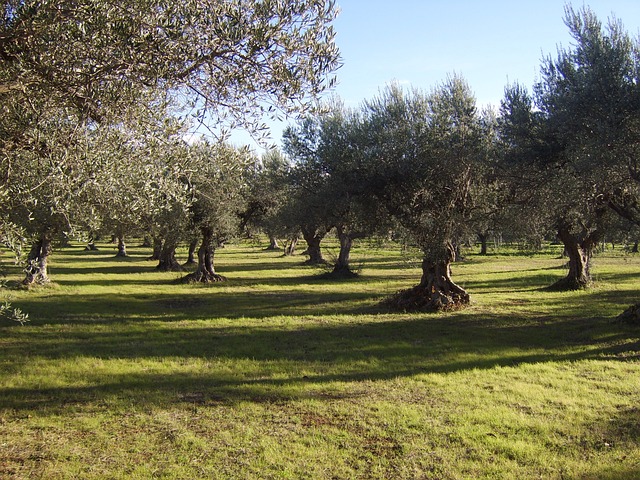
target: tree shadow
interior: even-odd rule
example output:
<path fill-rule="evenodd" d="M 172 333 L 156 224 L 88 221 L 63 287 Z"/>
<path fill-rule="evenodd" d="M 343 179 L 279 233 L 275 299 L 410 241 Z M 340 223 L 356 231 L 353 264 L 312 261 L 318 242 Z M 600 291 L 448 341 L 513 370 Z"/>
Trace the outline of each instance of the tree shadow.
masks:
<path fill-rule="evenodd" d="M 638 361 L 640 348 L 637 331 L 599 318 L 519 322 L 499 316 L 466 316 L 457 314 L 442 316 L 427 315 L 398 317 L 375 316 L 359 323 L 324 323 L 324 316 L 312 316 L 285 327 L 247 325 L 243 322 L 216 327 L 194 321 L 140 328 L 132 321 L 117 328 L 94 330 L 80 327 L 65 329 L 64 336 L 54 329 L 32 329 L 24 333 L 28 342 L 6 342 L 4 354 L 15 366 L 35 355 L 41 359 L 59 359 L 88 358 L 106 360 L 130 361 L 162 359 L 179 360 L 185 365 L 198 359 L 209 362 L 206 370 L 195 373 L 189 369 L 164 373 L 145 372 L 141 369 L 133 373 L 89 371 L 82 375 L 86 388 L 6 388 L 0 391 L 0 407 L 21 409 L 62 408 L 69 403 L 91 402 L 103 396 L 129 397 L 137 404 L 151 404 L 182 401 L 190 396 L 199 398 L 202 402 L 234 403 L 244 401 L 256 402 L 289 400 L 293 398 L 319 398 L 336 388 L 331 385 L 394 379 L 432 373 L 445 374 L 463 371 L 546 362 L 571 362 L 590 359 Z M 236 362 L 250 362 L 253 366 L 247 374 L 228 368 Z"/>

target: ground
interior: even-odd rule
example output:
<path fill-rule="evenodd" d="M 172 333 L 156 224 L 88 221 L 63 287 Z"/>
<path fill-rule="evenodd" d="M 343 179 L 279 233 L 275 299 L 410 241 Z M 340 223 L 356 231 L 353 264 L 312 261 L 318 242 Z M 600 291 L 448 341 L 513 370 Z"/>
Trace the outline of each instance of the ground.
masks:
<path fill-rule="evenodd" d="M 79 246 L 54 253 L 51 263 L 52 286 L 29 291 L 3 291 L 15 305 L 30 313 L 28 325 L 0 323 L 0 478 L 441 478 L 514 478 L 631 479 L 640 477 L 640 332 L 636 326 L 614 321 L 616 316 L 640 297 L 640 257 L 608 252 L 594 259 L 595 287 L 588 291 L 550 292 L 543 289 L 565 273 L 556 251 L 525 256 L 510 250 L 486 257 L 467 255 L 467 261 L 453 265 L 453 278 L 470 293 L 472 302 L 466 310 L 441 314 L 392 313 L 379 309 L 381 299 L 420 280 L 419 268 L 397 248 L 360 243 L 353 256 L 362 267 L 359 278 L 338 282 L 319 277 L 321 270 L 301 266 L 302 257 L 282 257 L 258 244 L 228 245 L 217 257 L 218 271 L 230 280 L 216 285 L 180 285 L 177 274 L 156 272 L 147 251 L 131 249 L 129 259 L 115 259 L 106 244 L 97 252 L 86 252 Z"/>

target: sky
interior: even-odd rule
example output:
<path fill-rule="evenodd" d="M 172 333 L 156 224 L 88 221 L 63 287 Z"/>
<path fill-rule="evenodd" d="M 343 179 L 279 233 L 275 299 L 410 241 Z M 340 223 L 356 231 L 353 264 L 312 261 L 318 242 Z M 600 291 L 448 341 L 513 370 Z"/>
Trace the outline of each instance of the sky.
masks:
<path fill-rule="evenodd" d="M 341 52 L 343 65 L 337 72 L 338 84 L 333 91 L 348 107 L 358 107 L 363 101 L 373 98 L 387 85 L 393 82 L 429 91 L 454 73 L 465 78 L 476 97 L 478 106 L 493 105 L 497 107 L 508 84 L 519 83 L 530 90 L 537 79 L 542 58 L 551 55 L 555 57 L 558 45 L 569 49 L 573 41 L 564 22 L 565 0 L 336 0 L 341 12 L 334 24 L 337 44 Z M 628 33 L 637 38 L 640 34 L 640 0 L 589 0 L 570 2 L 576 10 L 588 5 L 604 23 L 612 16 L 620 20 Z M 273 142 L 279 145 L 283 128 L 290 122 L 271 123 Z M 235 134 L 231 140 L 238 145 L 248 143 L 261 152 L 247 135 Z"/>

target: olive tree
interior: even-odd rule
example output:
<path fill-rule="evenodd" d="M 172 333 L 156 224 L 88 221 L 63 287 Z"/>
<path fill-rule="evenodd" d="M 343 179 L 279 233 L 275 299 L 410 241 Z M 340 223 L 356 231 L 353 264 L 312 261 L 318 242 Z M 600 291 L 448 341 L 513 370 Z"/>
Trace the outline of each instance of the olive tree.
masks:
<path fill-rule="evenodd" d="M 422 252 L 422 276 L 420 284 L 389 299 L 389 304 L 399 308 L 435 310 L 457 308 L 469 303 L 469 294 L 451 279 L 451 267 L 455 254 L 453 243 L 469 225 L 469 215 L 482 199 L 475 187 L 481 180 L 479 167 L 486 159 L 485 132 L 471 92 L 466 82 L 458 76 L 452 76 L 428 94 L 413 90 L 407 92 L 393 85 L 365 105 L 365 125 L 369 135 L 365 153 L 370 161 L 366 172 L 368 184 L 386 210 L 408 234 L 411 240 Z"/>
<path fill-rule="evenodd" d="M 78 123 L 76 118 L 59 114 L 42 116 L 25 134 L 29 148 L 14 149 L 5 171 L 6 187 L 9 193 L 3 207 L 12 222 L 21 226 L 33 241 L 29 255 L 25 283 L 48 283 L 47 260 L 51 252 L 53 242 L 63 236 L 69 236 L 86 231 L 92 232 L 143 229 L 143 219 L 160 215 L 174 204 L 185 206 L 188 202 L 185 186 L 181 179 L 185 166 L 181 149 L 184 144 L 180 128 L 163 115 L 163 110 L 159 107 L 154 118 L 147 114 L 143 125 L 139 124 L 140 116 L 135 112 L 132 118 L 123 117 L 120 123 L 93 128 L 88 124 Z"/>
<path fill-rule="evenodd" d="M 564 19 L 576 43 L 569 49 L 559 48 L 557 58 L 549 56 L 543 60 L 540 80 L 534 87 L 534 95 L 530 97 L 524 88 L 517 86 L 507 88 L 502 110 L 502 132 L 506 148 L 507 168 L 512 172 L 513 186 L 522 192 L 522 204 L 533 216 L 543 217 L 562 242 L 569 259 L 569 274 L 555 284 L 554 288 L 567 289 L 584 288 L 591 284 L 590 260 L 596 246 L 610 227 L 612 211 L 633 220 L 640 193 L 640 185 L 637 181 L 638 163 L 637 147 L 639 130 L 640 92 L 638 73 L 638 42 L 631 40 L 617 20 L 611 19 L 606 28 L 587 7 L 577 11 L 567 6 Z"/>
<path fill-rule="evenodd" d="M 197 282 L 206 283 L 224 281 L 224 277 L 215 271 L 214 257 L 216 249 L 240 233 L 241 213 L 246 210 L 247 186 L 247 175 L 256 160 L 251 152 L 245 148 L 239 149 L 224 143 L 199 142 L 190 147 L 191 164 L 193 168 L 186 179 L 192 191 L 193 199 L 190 209 L 194 226 L 201 232 L 201 242 L 198 250 L 196 271 L 182 278 L 185 283 Z"/>
<path fill-rule="evenodd" d="M 332 277 L 350 277 L 354 275 L 350 267 L 350 255 L 353 241 L 382 232 L 388 223 L 380 213 L 379 203 L 367 183 L 363 171 L 367 162 L 362 156 L 362 146 L 363 132 L 360 111 L 347 109 L 337 98 L 330 103 L 325 106 L 323 112 L 306 118 L 293 127 L 288 128 L 284 134 L 284 147 L 294 163 L 294 182 L 297 198 L 293 205 L 299 211 L 300 223 L 304 229 L 310 218 L 315 218 L 317 225 L 323 226 L 323 232 L 334 228 L 340 244 L 340 249 L 333 266 Z M 307 240 L 308 245 L 315 245 Z"/>
<path fill-rule="evenodd" d="M 333 0 L 293 0 L 285 2 L 270 0 L 200 0 L 178 1 L 141 0 L 125 3 L 108 0 L 83 0 L 72 2 L 57 0 L 7 0 L 0 15 L 0 94 L 1 98 L 20 97 L 26 101 L 45 98 L 52 103 L 77 109 L 85 118 L 103 119 L 131 104 L 140 102 L 140 90 L 158 89 L 178 97 L 185 108 L 193 107 L 202 120 L 245 126 L 257 133 L 262 130 L 261 120 L 264 114 L 295 113 L 311 105 L 311 101 L 334 81 L 329 75 L 339 66 L 339 56 L 331 23 L 337 14 Z"/>
<path fill-rule="evenodd" d="M 173 1 L 141 0 L 125 4 L 109 0 L 82 0 L 75 2 L 56 0 L 7 0 L 0 14 L 0 105 L 3 115 L 0 143 L 0 192 L 12 195 L 19 191 L 22 196 L 10 200 L 30 223 L 37 209 L 57 215 L 57 219 L 36 222 L 28 228 L 38 231 L 43 240 L 31 256 L 37 259 L 48 257 L 51 233 L 69 222 L 69 215 L 51 195 L 77 197 L 80 177 L 67 175 L 69 153 L 87 144 L 79 132 L 94 132 L 106 126 L 119 125 L 122 115 L 129 111 L 144 112 L 145 108 L 156 102 L 167 102 L 173 105 L 172 115 L 182 120 L 192 118 L 215 133 L 224 135 L 225 129 L 243 127 L 259 138 L 265 131 L 263 119 L 302 112 L 312 107 L 317 97 L 333 83 L 332 73 L 340 64 L 331 23 L 337 14 L 333 0 L 294 0 L 286 2 L 267 0 L 213 0 L 178 2 Z M 14 208 L 1 208 L 3 225 Z M 19 158 L 21 175 L 14 175 Z M 71 145 L 80 137 L 78 146 Z"/>
<path fill-rule="evenodd" d="M 278 239 L 285 237 L 289 237 L 290 233 L 279 217 L 279 212 L 286 203 L 289 190 L 287 182 L 287 176 L 291 166 L 288 160 L 278 148 L 272 148 L 263 154 L 259 162 L 254 165 L 248 176 L 248 186 L 247 209 L 241 214 L 242 228 L 246 230 L 253 228 L 263 231 L 269 238 L 268 250 L 280 250 Z"/>

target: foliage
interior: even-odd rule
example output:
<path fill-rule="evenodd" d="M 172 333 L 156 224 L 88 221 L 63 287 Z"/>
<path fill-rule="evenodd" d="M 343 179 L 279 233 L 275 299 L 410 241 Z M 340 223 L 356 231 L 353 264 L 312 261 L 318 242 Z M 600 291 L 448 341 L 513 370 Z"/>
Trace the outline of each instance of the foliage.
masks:
<path fill-rule="evenodd" d="M 153 0 L 140 0 L 126 5 L 108 0 L 85 0 L 78 2 L 12 0 L 5 2 L 0 23 L 0 52 L 3 62 L 0 74 L 0 96 L 46 101 L 59 107 L 74 107 L 83 116 L 96 120 L 110 118 L 132 103 L 139 103 L 141 92 L 150 89 L 169 92 L 185 106 L 194 108 L 197 117 L 203 120 L 245 126 L 257 133 L 264 130 L 260 120 L 264 113 L 293 113 L 310 106 L 312 100 L 333 82 L 328 77 L 338 66 L 338 53 L 331 24 L 337 12 L 332 0 L 259 1 L 255 0 L 169 2 Z"/>
<path fill-rule="evenodd" d="M 366 127 L 370 136 L 367 155 L 370 162 L 371 184 L 381 203 L 411 235 L 413 241 L 429 256 L 435 259 L 441 257 L 444 245 L 461 235 L 472 209 L 482 198 L 474 195 L 474 185 L 480 177 L 484 158 L 482 148 L 482 125 L 475 106 L 475 101 L 466 83 L 460 77 L 452 77 L 428 96 L 417 91 L 405 93 L 397 86 L 390 87 L 378 98 L 366 104 Z"/>
<path fill-rule="evenodd" d="M 15 321 L 23 325 L 29 321 L 29 317 L 28 313 L 23 312 L 20 308 L 13 308 L 11 304 L 7 301 L 3 302 L 5 303 L 0 304 L 0 318 L 7 318 L 11 320 Z"/>
<path fill-rule="evenodd" d="M 214 251 L 240 233 L 241 219 L 242 212 L 246 212 L 247 174 L 256 160 L 247 148 L 239 149 L 223 143 L 212 144 L 205 141 L 192 145 L 189 149 L 193 169 L 185 179 L 192 191 L 193 201 L 190 207 L 191 220 L 194 227 L 199 230 L 202 240 L 198 253 L 198 266 L 196 271 L 183 278 L 183 282 L 201 282 L 205 283 L 224 280 L 214 269 Z"/>
<path fill-rule="evenodd" d="M 206 228 L 212 230 L 215 243 L 219 245 L 236 237 L 240 230 L 240 214 L 244 209 L 247 183 L 246 178 L 250 168 L 256 162 L 252 153 L 246 149 L 238 149 L 226 144 L 214 144 L 206 142 L 201 142 L 190 146 L 189 151 L 191 158 L 191 169 L 186 178 L 194 198 L 190 208 L 193 222 L 199 228 Z"/>
<path fill-rule="evenodd" d="M 3 115 L 0 121 L 0 144 L 1 192 L 11 200 L 0 209 L 0 220 L 5 224 L 10 220 L 47 245 L 40 249 L 44 277 L 48 244 L 56 235 L 69 234 L 79 225 L 91 234 L 105 227 L 119 234 L 139 228 L 149 231 L 166 228 L 166 212 L 186 209 L 178 178 L 182 167 L 176 138 L 185 134 L 180 130 L 194 119 L 224 137 L 219 129 L 243 127 L 259 137 L 265 133 L 264 117 L 303 112 L 312 107 L 317 97 L 334 82 L 330 76 L 340 63 L 331 24 L 337 12 L 332 0 L 260 1 L 255 0 L 166 2 L 143 0 L 125 5 L 107 0 L 85 0 L 78 2 L 12 0 L 4 3 L 0 19 L 0 97 Z"/>
<path fill-rule="evenodd" d="M 290 234 L 279 215 L 280 211 L 286 203 L 289 192 L 289 185 L 287 181 L 287 176 L 291 166 L 288 160 L 278 148 L 272 148 L 263 154 L 259 162 L 257 162 L 249 172 L 247 180 L 248 184 L 248 190 L 246 198 L 247 208 L 241 215 L 242 225 L 245 230 L 249 230 L 253 227 L 265 231 L 270 237 L 279 238 L 286 237 Z"/>
<path fill-rule="evenodd" d="M 544 223 L 554 228 L 565 245 L 570 261 L 569 276 L 559 286 L 573 288 L 587 287 L 591 281 L 589 266 L 591 253 L 611 224 L 611 208 L 632 217 L 633 203 L 638 186 L 633 177 L 637 167 L 637 156 L 634 151 L 640 95 L 637 84 L 638 45 L 624 31 L 618 21 L 610 20 L 607 30 L 587 7 L 578 12 L 567 6 L 565 21 L 576 42 L 572 49 L 559 49 L 557 60 L 547 56 L 541 67 L 541 80 L 535 85 L 533 101 L 521 87 L 515 86 L 507 90 L 502 112 L 502 131 L 507 148 L 507 168 L 512 169 L 511 177 L 524 196 L 530 211 L 545 218 Z"/>

